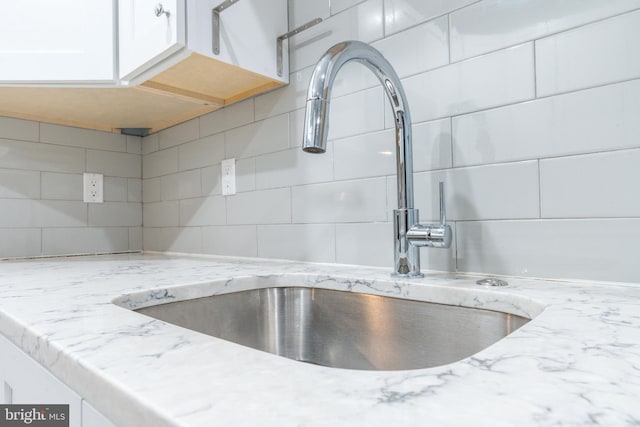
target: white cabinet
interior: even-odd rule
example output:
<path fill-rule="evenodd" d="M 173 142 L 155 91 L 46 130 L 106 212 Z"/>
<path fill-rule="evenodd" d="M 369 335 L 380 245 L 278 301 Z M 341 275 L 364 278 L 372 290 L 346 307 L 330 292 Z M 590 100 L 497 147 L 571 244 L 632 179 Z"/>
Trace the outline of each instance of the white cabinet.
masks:
<path fill-rule="evenodd" d="M 212 12 L 223 0 L 145 0 L 119 0 L 119 14 L 120 78 L 124 80 L 145 81 L 174 66 L 178 62 L 194 54 L 201 57 L 195 69 L 200 69 L 205 58 L 210 60 L 211 68 L 218 62 L 237 67 L 237 72 L 248 71 L 281 83 L 288 83 L 288 54 L 284 54 L 284 71 L 279 74 L 277 68 L 277 37 L 287 32 L 287 0 L 241 0 L 220 12 L 218 37 L 220 49 L 219 54 L 213 51 L 214 28 L 212 22 Z"/>
<path fill-rule="evenodd" d="M 5 396 L 5 400 L 12 400 L 5 403 L 22 404 L 69 404 L 69 413 L 70 427 L 81 427 L 81 397 L 76 394 L 62 383 L 43 367 L 19 349 L 4 337 L 0 335 L 0 364 L 3 368 L 0 372 L 1 378 L 5 392 L 10 390 L 9 396 Z"/>
<path fill-rule="evenodd" d="M 112 423 L 103 415 L 87 402 L 83 400 L 82 403 L 82 427 L 117 427 Z"/>
<path fill-rule="evenodd" d="M 220 13 L 220 53 L 213 53 L 212 10 L 224 0 L 20 0 L 5 2 L 0 18 L 0 115 L 59 124 L 116 132 L 124 128 L 143 129 L 153 133 L 288 83 L 288 43 L 283 43 L 283 66 L 279 74 L 277 55 L 277 37 L 287 32 L 287 0 L 239 0 Z"/>
<path fill-rule="evenodd" d="M 21 0 L 3 2 L 0 17 L 0 82 L 35 84 L 80 82 L 84 84 L 114 82 L 115 75 L 114 58 L 114 2 L 110 0 Z"/>
<path fill-rule="evenodd" d="M 222 0 L 187 0 L 187 13 L 189 49 L 201 55 L 207 56 L 282 82 L 288 82 L 288 48 L 284 49 L 284 57 L 285 69 L 280 77 L 277 71 L 277 38 L 288 31 L 287 8 L 287 0 L 240 0 L 220 13 L 220 54 L 214 54 L 212 47 L 212 30 L 211 19 L 212 9 L 220 4 Z"/>
<path fill-rule="evenodd" d="M 185 9 L 184 0 L 125 0 L 119 0 L 119 56 L 120 78 L 128 80 L 173 54 L 185 46 Z"/>
<path fill-rule="evenodd" d="M 0 398 L 0 404 L 69 404 L 69 427 L 116 427 L 96 410 L 85 402 L 79 396 L 42 366 L 31 358 L 0 334 Z"/>

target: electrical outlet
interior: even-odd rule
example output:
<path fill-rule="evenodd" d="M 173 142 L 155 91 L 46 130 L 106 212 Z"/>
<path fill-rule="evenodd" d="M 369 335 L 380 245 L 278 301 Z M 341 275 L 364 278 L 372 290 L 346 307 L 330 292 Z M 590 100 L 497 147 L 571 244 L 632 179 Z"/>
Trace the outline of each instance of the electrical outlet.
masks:
<path fill-rule="evenodd" d="M 221 167 L 221 171 L 222 195 L 232 195 L 236 194 L 236 188 L 235 165 L 235 159 L 233 158 L 231 159 L 227 159 L 222 161 Z"/>
<path fill-rule="evenodd" d="M 103 203 L 104 196 L 103 193 L 103 174 L 88 173 L 84 173 L 83 180 L 83 188 L 84 194 L 83 199 L 85 203 Z"/>

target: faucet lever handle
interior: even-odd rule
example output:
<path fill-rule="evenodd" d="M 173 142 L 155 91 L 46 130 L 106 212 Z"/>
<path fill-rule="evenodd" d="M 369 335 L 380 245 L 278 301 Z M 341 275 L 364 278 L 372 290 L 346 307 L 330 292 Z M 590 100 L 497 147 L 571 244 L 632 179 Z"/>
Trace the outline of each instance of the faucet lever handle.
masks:
<path fill-rule="evenodd" d="M 439 185 L 439 200 L 440 220 L 440 224 L 445 226 L 446 222 L 446 218 L 445 197 L 444 182 L 440 180 Z"/>
<path fill-rule="evenodd" d="M 413 224 L 410 229 L 406 232 L 406 237 L 411 244 L 418 247 L 426 247 L 449 248 L 451 244 L 452 236 L 451 227 L 446 222 L 445 196 L 444 183 L 440 180 L 439 185 L 440 224 Z"/>

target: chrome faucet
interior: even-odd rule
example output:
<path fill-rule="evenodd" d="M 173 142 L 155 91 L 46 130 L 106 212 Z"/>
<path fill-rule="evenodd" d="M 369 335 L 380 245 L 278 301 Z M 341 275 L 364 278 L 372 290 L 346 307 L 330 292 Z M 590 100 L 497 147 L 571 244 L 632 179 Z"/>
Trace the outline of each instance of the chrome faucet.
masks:
<path fill-rule="evenodd" d="M 452 235 L 450 226 L 446 224 L 443 182 L 440 183 L 440 224 L 419 224 L 418 210 L 413 207 L 413 171 L 411 125 L 410 114 L 405 94 L 399 78 L 389 62 L 374 48 L 367 44 L 356 41 L 346 41 L 334 45 L 322 56 L 316 65 L 310 81 L 307 96 L 303 140 L 303 150 L 310 153 L 325 153 L 329 126 L 328 116 L 331 93 L 335 77 L 343 65 L 350 61 L 356 61 L 366 66 L 377 76 L 383 86 L 392 107 L 395 120 L 397 180 L 398 184 L 398 208 L 394 210 L 394 270 L 393 275 L 405 277 L 421 277 L 419 247 L 424 246 L 442 248 L 450 247 Z"/>

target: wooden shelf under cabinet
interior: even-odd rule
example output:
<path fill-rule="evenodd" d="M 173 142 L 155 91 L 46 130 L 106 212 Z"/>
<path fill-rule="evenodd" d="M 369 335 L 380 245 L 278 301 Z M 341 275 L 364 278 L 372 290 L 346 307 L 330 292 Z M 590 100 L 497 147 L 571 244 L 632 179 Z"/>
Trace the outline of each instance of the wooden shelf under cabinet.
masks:
<path fill-rule="evenodd" d="M 80 88 L 63 87 L 0 87 L 0 115 L 71 126 L 114 132 L 118 132 L 123 128 L 149 128 L 150 134 L 218 109 L 222 107 L 283 85 L 283 83 L 223 62 L 194 53 L 184 60 L 137 86 L 130 87 Z"/>

